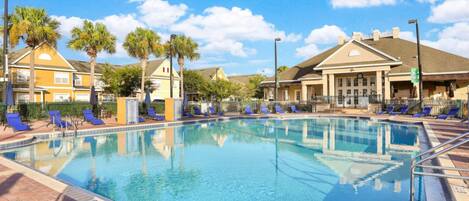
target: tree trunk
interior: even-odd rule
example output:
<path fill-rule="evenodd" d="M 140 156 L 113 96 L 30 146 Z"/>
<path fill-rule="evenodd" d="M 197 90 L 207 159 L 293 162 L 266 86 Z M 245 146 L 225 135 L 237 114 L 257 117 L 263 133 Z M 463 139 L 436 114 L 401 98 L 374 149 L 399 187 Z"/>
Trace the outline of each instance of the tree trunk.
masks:
<path fill-rule="evenodd" d="M 180 95 L 182 96 L 180 96 L 184 101 L 185 96 L 184 91 L 184 83 L 183 79 L 184 65 L 184 59 L 183 57 L 179 57 L 178 60 L 178 64 L 180 68 Z"/>
<path fill-rule="evenodd" d="M 147 64 L 147 60 L 149 59 L 141 59 L 141 66 L 142 70 L 141 81 L 141 101 L 144 101 L 146 93 L 145 92 L 145 72 Z"/>
<path fill-rule="evenodd" d="M 35 73 L 34 69 L 35 57 L 35 47 L 30 48 L 32 49 L 30 56 L 30 63 L 29 67 L 30 71 L 29 84 L 29 102 L 34 102 L 34 98 L 35 80 Z"/>
<path fill-rule="evenodd" d="M 96 56 L 91 56 L 90 59 L 90 90 L 93 85 L 94 87 L 95 73 L 96 57 Z"/>

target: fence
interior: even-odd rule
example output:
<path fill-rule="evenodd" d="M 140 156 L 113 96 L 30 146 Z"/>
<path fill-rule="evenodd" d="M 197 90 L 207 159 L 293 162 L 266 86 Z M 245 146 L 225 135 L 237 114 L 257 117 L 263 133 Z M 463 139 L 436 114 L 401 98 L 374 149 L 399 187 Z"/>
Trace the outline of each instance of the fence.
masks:
<path fill-rule="evenodd" d="M 454 100 L 434 99 L 424 99 L 423 101 L 423 105 L 426 106 L 432 107 L 432 110 L 431 115 L 446 114 L 452 107 L 456 107 L 460 108 L 459 112 L 457 116 L 457 117 L 462 118 L 467 118 L 468 116 L 468 101 L 466 100 Z M 419 111 L 420 109 L 420 101 L 415 99 L 404 99 L 402 100 L 387 100 L 383 106 L 384 108 L 388 105 L 400 106 L 405 105 L 409 105 L 410 109 L 409 113 L 415 113 Z"/>
<path fill-rule="evenodd" d="M 48 111 L 53 110 L 59 110 L 63 116 L 82 116 L 82 111 L 86 109 L 92 109 L 92 106 L 87 102 L 47 102 L 45 103 L 21 103 L 9 108 L 9 112 L 17 112 L 20 114 L 21 118 L 27 121 L 30 120 L 44 119 L 49 117 Z M 98 115 L 107 114 L 103 116 L 109 117 L 117 114 L 117 102 L 103 102 L 97 106 Z M 164 113 L 164 103 L 156 102 L 150 104 L 157 113 Z M 5 123 L 5 113 L 7 108 L 5 104 L 0 103 L 0 115 L 1 113 L 0 121 Z M 139 110 L 141 114 L 146 114 L 146 107 L 143 103 L 139 103 Z"/>

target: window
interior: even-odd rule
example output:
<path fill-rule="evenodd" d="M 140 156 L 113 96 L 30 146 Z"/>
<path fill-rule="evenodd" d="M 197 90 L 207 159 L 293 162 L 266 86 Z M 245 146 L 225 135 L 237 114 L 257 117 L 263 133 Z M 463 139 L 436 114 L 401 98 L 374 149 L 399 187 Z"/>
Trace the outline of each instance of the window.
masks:
<path fill-rule="evenodd" d="M 151 80 L 153 87 L 155 90 L 159 90 L 161 85 L 161 81 L 159 80 Z"/>
<path fill-rule="evenodd" d="M 354 78 L 353 82 L 353 86 L 358 86 L 359 84 L 358 78 Z"/>
<path fill-rule="evenodd" d="M 89 94 L 76 94 L 75 97 L 75 101 L 87 102 L 91 99 L 90 98 Z"/>
<path fill-rule="evenodd" d="M 300 101 L 301 99 L 301 91 L 297 90 L 296 92 L 295 90 L 296 97 L 296 101 Z"/>
<path fill-rule="evenodd" d="M 45 53 L 42 53 L 37 57 L 41 60 L 48 60 L 48 61 L 52 60 L 51 56 L 50 55 Z"/>
<path fill-rule="evenodd" d="M 351 94 L 351 90 L 347 90 L 347 96 L 350 96 Z"/>
<path fill-rule="evenodd" d="M 370 82 L 370 86 L 376 86 L 376 77 L 371 77 Z"/>
<path fill-rule="evenodd" d="M 351 86 L 351 78 L 346 78 L 348 88 L 349 87 Z"/>
<path fill-rule="evenodd" d="M 75 86 L 83 86 L 83 76 L 81 75 L 75 75 L 75 77 L 74 82 Z"/>
<path fill-rule="evenodd" d="M 54 102 L 68 102 L 70 99 L 70 95 L 66 93 L 57 93 L 55 94 L 54 95 Z"/>
<path fill-rule="evenodd" d="M 25 69 L 18 69 L 17 72 L 17 82 L 20 83 L 28 82 L 29 80 L 30 74 L 29 70 Z"/>
<path fill-rule="evenodd" d="M 29 102 L 29 94 L 17 94 L 17 102 L 20 103 L 25 103 Z"/>
<path fill-rule="evenodd" d="M 359 56 L 360 56 L 360 52 L 357 50 L 354 49 L 350 51 L 348 56 L 350 57 Z"/>
<path fill-rule="evenodd" d="M 343 82 L 342 78 L 338 78 L 338 87 L 342 87 L 343 83 Z"/>
<path fill-rule="evenodd" d="M 368 79 L 364 77 L 362 80 L 362 86 L 367 86 L 368 82 Z"/>
<path fill-rule="evenodd" d="M 361 95 L 365 96 L 369 95 L 367 93 L 367 89 L 363 89 L 363 94 Z"/>
<path fill-rule="evenodd" d="M 54 74 L 54 78 L 55 84 L 69 84 L 69 73 L 55 72 Z"/>

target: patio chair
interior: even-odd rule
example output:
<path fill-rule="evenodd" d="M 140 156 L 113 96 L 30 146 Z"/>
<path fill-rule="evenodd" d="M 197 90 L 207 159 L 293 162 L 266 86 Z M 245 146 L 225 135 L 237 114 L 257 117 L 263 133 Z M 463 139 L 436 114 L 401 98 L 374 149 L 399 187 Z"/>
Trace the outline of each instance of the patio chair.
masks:
<path fill-rule="evenodd" d="M 142 117 L 138 117 L 138 122 L 140 123 L 145 122 L 145 119 Z"/>
<path fill-rule="evenodd" d="M 420 117 L 424 117 L 430 115 L 432 108 L 431 106 L 425 106 L 421 113 L 414 114 L 412 117 L 416 118 Z"/>
<path fill-rule="evenodd" d="M 389 114 L 394 111 L 395 106 L 393 105 L 388 105 L 386 109 L 386 110 L 378 112 L 376 113 L 379 115 L 385 114 L 387 113 Z"/>
<path fill-rule="evenodd" d="M 14 132 L 21 131 L 32 130 L 28 124 L 22 122 L 20 117 L 19 113 L 6 113 L 6 118 L 7 124 L 4 129 L 5 130 L 7 126 L 11 127 L 12 128 Z"/>
<path fill-rule="evenodd" d="M 192 113 L 188 112 L 184 112 L 183 115 L 185 117 L 189 117 L 190 118 L 194 117 Z"/>
<path fill-rule="evenodd" d="M 260 111 L 262 112 L 260 113 L 266 114 L 270 114 L 270 112 L 268 108 L 266 107 L 268 106 L 262 105 L 261 106 Z"/>
<path fill-rule="evenodd" d="M 275 112 L 280 114 L 284 114 L 285 113 L 282 108 L 278 105 L 275 105 Z"/>
<path fill-rule="evenodd" d="M 209 109 L 209 114 L 211 115 L 215 115 L 216 113 L 215 109 L 213 108 L 215 107 L 210 106 Z"/>
<path fill-rule="evenodd" d="M 164 115 L 160 115 L 156 113 L 154 109 L 151 107 L 147 109 L 147 115 L 153 119 L 158 121 L 162 121 L 166 118 L 165 117 Z"/>
<path fill-rule="evenodd" d="M 84 111 L 83 109 L 84 120 L 91 123 L 91 124 L 96 125 L 102 125 L 104 124 L 103 120 L 99 119 L 95 117 L 94 116 L 91 110 L 89 109 L 85 109 Z"/>
<path fill-rule="evenodd" d="M 444 120 L 449 118 L 454 117 L 458 114 L 459 110 L 459 108 L 458 107 L 454 107 L 450 109 L 447 114 L 441 114 L 437 116 L 437 119 L 442 119 Z"/>
<path fill-rule="evenodd" d="M 251 109 L 250 105 L 247 105 L 245 108 L 245 114 L 250 115 L 254 114 L 253 113 Z"/>
<path fill-rule="evenodd" d="M 194 106 L 193 110 L 194 108 L 194 114 L 197 115 L 203 115 L 199 107 L 198 106 Z"/>
<path fill-rule="evenodd" d="M 409 106 L 407 105 L 402 106 L 399 110 L 399 111 L 394 112 L 394 111 L 389 112 L 390 115 L 401 115 L 406 114 L 409 110 Z"/>
<path fill-rule="evenodd" d="M 73 125 L 69 122 L 65 121 L 61 119 L 61 112 L 58 110 L 50 110 L 49 113 L 50 121 L 47 125 L 53 124 L 58 127 L 61 128 L 67 128 L 72 126 Z"/>
<path fill-rule="evenodd" d="M 291 105 L 290 108 L 292 113 L 298 113 L 301 111 L 297 110 L 297 109 L 295 105 Z"/>

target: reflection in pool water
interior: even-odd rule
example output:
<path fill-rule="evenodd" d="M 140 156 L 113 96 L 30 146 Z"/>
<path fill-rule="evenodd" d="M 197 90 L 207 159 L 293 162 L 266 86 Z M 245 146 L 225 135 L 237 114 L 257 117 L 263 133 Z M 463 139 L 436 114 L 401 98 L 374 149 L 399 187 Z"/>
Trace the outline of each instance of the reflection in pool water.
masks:
<path fill-rule="evenodd" d="M 332 118 L 314 118 L 310 119 L 280 120 L 252 119 L 223 121 L 148 130 L 121 132 L 91 137 L 62 139 L 40 143 L 5 153 L 4 155 L 60 179 L 116 200 L 365 200 L 407 200 L 409 193 L 409 161 L 419 150 L 418 134 L 423 130 L 418 126 L 352 119 Z M 422 198 L 422 189 L 416 193 Z"/>

